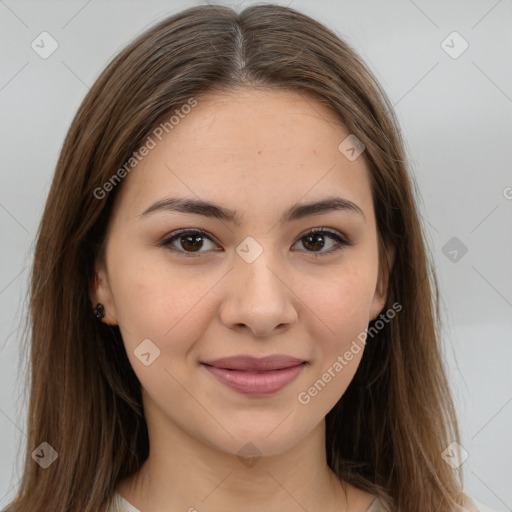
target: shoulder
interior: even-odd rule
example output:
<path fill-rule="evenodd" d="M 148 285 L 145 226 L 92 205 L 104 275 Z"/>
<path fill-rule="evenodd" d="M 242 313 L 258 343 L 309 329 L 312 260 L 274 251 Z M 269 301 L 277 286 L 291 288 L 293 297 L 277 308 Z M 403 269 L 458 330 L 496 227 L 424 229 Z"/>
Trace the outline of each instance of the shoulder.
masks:
<path fill-rule="evenodd" d="M 495 512 L 465 494 L 464 501 L 464 505 L 463 512 Z M 388 509 L 381 500 L 377 497 L 370 506 L 367 510 L 367 512 L 389 512 Z"/>
<path fill-rule="evenodd" d="M 386 512 L 386 508 L 384 508 L 384 506 L 381 500 L 377 497 L 375 499 L 367 510 L 367 512 Z"/>
<path fill-rule="evenodd" d="M 107 512 L 141 512 L 132 505 L 126 500 L 116 491 L 113 496 L 111 505 Z"/>

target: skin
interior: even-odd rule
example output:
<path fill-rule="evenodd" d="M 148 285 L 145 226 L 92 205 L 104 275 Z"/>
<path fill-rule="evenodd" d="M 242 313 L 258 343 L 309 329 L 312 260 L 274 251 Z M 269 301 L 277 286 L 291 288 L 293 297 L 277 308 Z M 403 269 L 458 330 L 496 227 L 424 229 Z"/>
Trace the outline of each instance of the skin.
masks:
<path fill-rule="evenodd" d="M 313 510 L 363 512 L 375 497 L 348 484 L 344 489 L 325 461 L 325 417 L 346 390 L 362 357 L 363 349 L 305 406 L 297 398 L 300 392 L 307 391 L 382 311 L 386 300 L 388 274 L 379 280 L 377 234 L 368 170 L 362 156 L 351 162 L 337 149 L 348 133 L 333 113 L 311 97 L 291 91 L 243 90 L 218 93 L 199 99 L 196 107 L 160 142 L 123 181 L 109 225 L 104 261 L 98 260 L 90 294 L 93 305 L 100 301 L 105 307 L 105 323 L 119 325 L 130 362 L 141 383 L 150 443 L 150 456 L 141 469 L 117 487 L 122 496 L 142 511 L 219 511 L 234 510 L 275 512 Z M 294 381 L 271 396 L 245 396 L 218 382 L 199 362 L 239 354 L 263 355 L 286 354 L 309 362 Z M 209 201 L 238 212 L 241 225 L 195 214 L 165 211 L 139 215 L 156 201 L 170 195 Z M 336 195 L 356 203 L 365 216 L 346 211 L 332 211 L 281 224 L 278 219 L 291 205 L 319 200 Z M 186 228 L 202 229 L 211 237 L 191 246 L 174 239 L 175 252 L 157 243 L 174 231 Z M 312 228 L 331 228 L 354 243 L 329 253 L 337 243 L 327 236 L 308 244 L 305 237 Z M 149 366 L 143 365 L 134 352 L 143 339 L 151 339 L 161 353 Z M 247 236 L 253 237 L 264 251 L 250 264 L 235 251 Z M 237 454 L 247 442 L 256 447 L 258 458 L 249 466 Z M 392 266 L 395 250 L 386 255 Z"/>

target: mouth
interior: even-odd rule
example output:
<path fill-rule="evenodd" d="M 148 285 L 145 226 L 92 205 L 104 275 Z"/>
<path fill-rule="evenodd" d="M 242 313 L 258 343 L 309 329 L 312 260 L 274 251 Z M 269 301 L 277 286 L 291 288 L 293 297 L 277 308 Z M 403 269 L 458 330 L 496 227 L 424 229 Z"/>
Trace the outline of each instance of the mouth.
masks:
<path fill-rule="evenodd" d="M 298 377 L 307 364 L 307 361 L 289 356 L 281 355 L 259 358 L 244 355 L 202 362 L 201 365 L 220 382 L 230 388 L 240 393 L 248 395 L 267 395 L 275 393 L 285 387 Z"/>

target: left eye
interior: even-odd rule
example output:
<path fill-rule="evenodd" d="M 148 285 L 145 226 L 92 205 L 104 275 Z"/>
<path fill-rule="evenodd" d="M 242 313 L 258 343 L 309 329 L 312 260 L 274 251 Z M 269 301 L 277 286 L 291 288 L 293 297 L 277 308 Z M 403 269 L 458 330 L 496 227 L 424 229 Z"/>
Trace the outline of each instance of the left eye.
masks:
<path fill-rule="evenodd" d="M 299 240 L 306 247 L 318 248 L 322 249 L 325 247 L 326 239 L 331 241 L 332 245 L 330 249 L 322 252 L 316 251 L 306 251 L 309 252 L 313 252 L 313 256 L 321 256 L 332 253 L 345 247 L 353 244 L 336 231 L 332 231 L 325 228 L 316 228 L 304 234 Z"/>
<path fill-rule="evenodd" d="M 353 244 L 336 231 L 332 231 L 325 228 L 315 228 L 301 236 L 296 243 L 302 242 L 303 247 L 306 247 L 306 252 L 312 253 L 313 256 L 321 256 L 338 250 L 346 246 Z M 167 237 L 163 239 L 160 245 L 168 247 L 175 252 L 188 257 L 195 257 L 206 251 L 201 251 L 205 241 L 215 244 L 205 231 L 194 229 L 186 229 L 172 233 Z M 332 245 L 328 250 L 319 252 L 326 246 L 326 240 L 330 240 Z M 176 247 L 176 243 L 180 243 L 181 248 Z"/>

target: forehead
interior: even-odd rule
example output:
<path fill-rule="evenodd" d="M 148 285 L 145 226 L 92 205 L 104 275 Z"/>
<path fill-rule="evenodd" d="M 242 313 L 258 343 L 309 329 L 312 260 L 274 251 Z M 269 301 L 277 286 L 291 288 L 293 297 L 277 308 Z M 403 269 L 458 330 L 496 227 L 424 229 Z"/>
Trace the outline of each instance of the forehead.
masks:
<path fill-rule="evenodd" d="M 140 214 L 150 203 L 167 195 L 193 196 L 235 208 L 243 214 L 245 207 L 279 211 L 286 205 L 296 203 L 302 199 L 310 201 L 337 193 L 368 210 L 370 189 L 369 175 L 363 157 L 350 162 L 337 148 L 349 134 L 338 115 L 310 94 L 280 90 L 244 90 L 222 91 L 196 98 L 197 104 L 191 109 L 184 109 L 180 116 L 175 116 L 173 127 L 158 138 L 149 134 L 156 144 L 124 180 L 121 192 L 121 207 L 129 209 L 129 216 Z"/>

